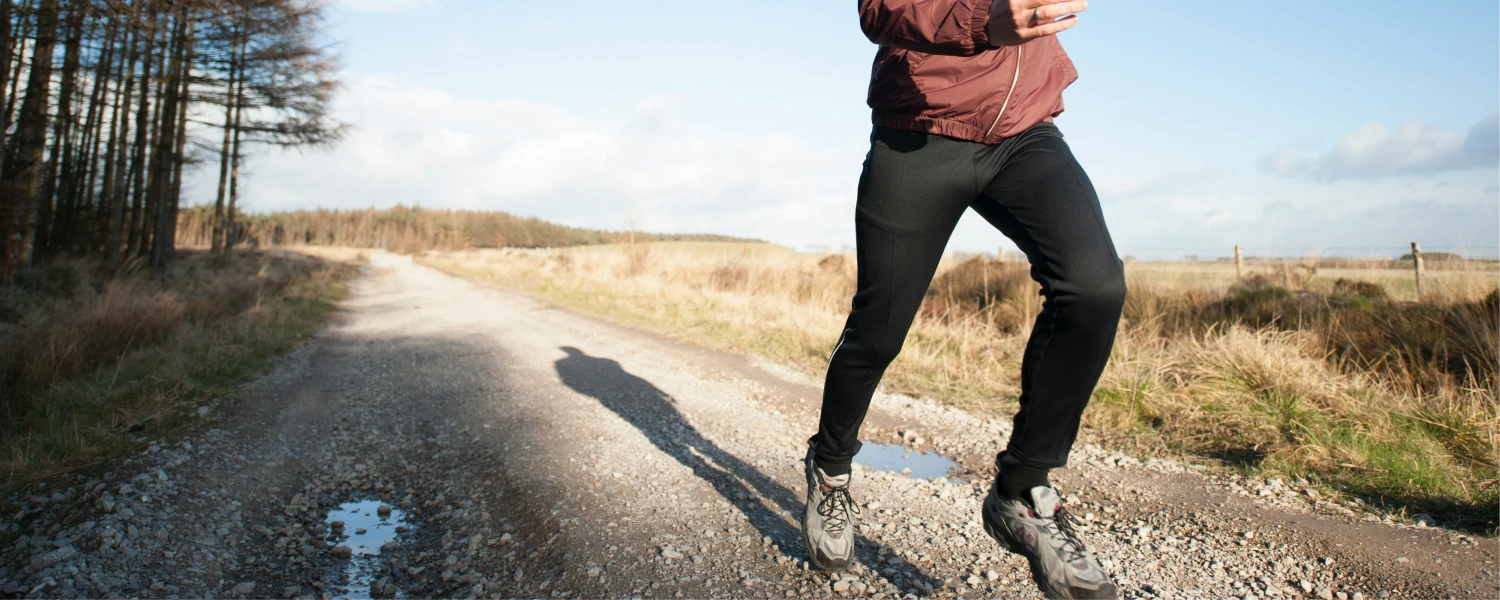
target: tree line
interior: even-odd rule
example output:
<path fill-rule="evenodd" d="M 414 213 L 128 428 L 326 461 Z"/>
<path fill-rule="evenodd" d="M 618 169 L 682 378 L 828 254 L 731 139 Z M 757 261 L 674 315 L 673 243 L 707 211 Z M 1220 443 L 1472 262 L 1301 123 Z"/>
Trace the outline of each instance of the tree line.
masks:
<path fill-rule="evenodd" d="M 523 217 L 495 211 L 453 210 L 398 206 L 390 209 L 304 210 L 238 216 L 226 238 L 232 243 L 259 247 L 306 245 L 376 248 L 406 253 L 434 250 L 509 247 L 535 248 L 652 241 L 759 241 L 712 234 L 655 234 L 608 231 L 565 226 L 533 217 Z M 184 246 L 209 247 L 218 236 L 214 228 L 215 216 L 209 206 L 185 208 L 179 214 L 177 243 Z"/>
<path fill-rule="evenodd" d="M 190 165 L 217 165 L 218 185 L 208 215 L 208 247 L 224 256 L 234 225 L 240 165 L 248 147 L 255 144 L 289 146 L 330 144 L 342 136 L 345 127 L 330 117 L 330 103 L 338 87 L 336 59 L 323 41 L 322 0 L 0 0 L 0 131 L 5 135 L 0 160 L 0 284 L 11 282 L 16 270 L 58 255 L 97 256 L 113 271 L 129 260 L 161 267 L 173 254 L 180 219 L 183 171 Z"/>

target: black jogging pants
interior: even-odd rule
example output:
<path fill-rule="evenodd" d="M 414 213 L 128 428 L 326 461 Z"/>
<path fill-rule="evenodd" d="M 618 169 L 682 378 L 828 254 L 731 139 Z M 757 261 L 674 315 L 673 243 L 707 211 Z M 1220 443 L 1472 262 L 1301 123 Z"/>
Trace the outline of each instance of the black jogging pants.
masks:
<path fill-rule="evenodd" d="M 859 183 L 856 213 L 858 286 L 844 330 L 829 360 L 819 430 L 814 439 L 818 464 L 847 466 L 861 447 L 857 434 L 884 370 L 898 354 L 954 228 L 965 210 L 972 208 L 1023 250 L 1045 298 L 1023 356 L 1019 408 L 1005 453 L 1028 468 L 1047 469 L 1065 466 L 1085 407 L 1109 357 L 1126 292 L 1123 267 L 1108 233 L 1095 189 L 1054 125 L 1043 122 L 994 146 L 928 134 L 875 127 Z"/>

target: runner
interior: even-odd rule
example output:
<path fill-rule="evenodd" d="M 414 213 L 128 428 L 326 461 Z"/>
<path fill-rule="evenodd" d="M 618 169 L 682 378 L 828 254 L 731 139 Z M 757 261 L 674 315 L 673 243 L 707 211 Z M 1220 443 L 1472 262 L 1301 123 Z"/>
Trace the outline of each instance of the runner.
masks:
<path fill-rule="evenodd" d="M 1025 252 L 1045 299 L 1023 356 L 1019 410 L 1007 448 L 997 456 L 998 475 L 981 511 L 985 529 L 1005 547 L 1029 559 L 1035 580 L 1048 596 L 1063 598 L 1115 598 L 1115 584 L 1081 542 L 1048 479 L 1049 470 L 1065 465 L 1088 400 L 1108 360 L 1125 295 L 1123 268 L 1106 227 L 1095 191 L 1051 119 L 1063 111 L 1062 92 L 1078 75 L 1054 34 L 1074 26 L 1086 0 L 860 0 L 863 32 L 878 45 L 868 96 L 874 126 L 858 189 L 856 224 L 858 279 L 850 315 L 828 362 L 819 432 L 810 439 L 806 460 L 809 488 L 803 531 L 813 564 L 828 571 L 846 568 L 853 556 L 857 505 L 850 496 L 851 462 L 861 445 L 856 436 L 887 364 L 897 356 L 954 228 L 964 211 L 972 208 Z"/>

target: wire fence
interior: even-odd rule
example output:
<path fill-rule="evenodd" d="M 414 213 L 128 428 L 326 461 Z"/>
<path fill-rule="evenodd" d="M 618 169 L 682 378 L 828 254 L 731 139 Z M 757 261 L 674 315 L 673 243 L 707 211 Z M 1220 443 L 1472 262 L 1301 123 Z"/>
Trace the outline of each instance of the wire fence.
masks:
<path fill-rule="evenodd" d="M 1411 260 L 1411 244 L 1384 246 L 1261 246 L 1239 246 L 1243 260 L 1358 259 L 1379 260 Z M 1128 260 L 1159 261 L 1209 261 L 1232 260 L 1235 255 L 1235 244 L 1215 247 L 1136 247 L 1117 244 L 1117 253 Z M 1429 246 L 1423 245 L 1423 254 L 1430 260 L 1500 261 L 1500 245 L 1469 245 Z M 950 256 L 988 256 L 994 259 L 1000 251 L 1006 260 L 1025 260 L 1020 251 L 1012 247 L 999 246 L 994 252 L 951 250 Z M 855 247 L 848 245 L 841 246 L 809 244 L 795 248 L 798 252 L 816 254 L 839 253 L 854 253 Z"/>
<path fill-rule="evenodd" d="M 1328 258 L 1411 260 L 1411 244 L 1388 246 L 1327 246 L 1293 247 L 1271 246 L 1261 247 L 1241 246 L 1240 250 L 1245 260 L 1266 259 L 1293 259 Z M 1221 247 L 1176 248 L 1154 247 L 1141 248 L 1124 246 L 1116 248 L 1122 257 L 1128 256 L 1138 260 L 1203 260 L 1210 261 L 1234 258 L 1235 246 L 1231 244 Z M 1492 261 L 1500 260 L 1500 246 L 1476 246 L 1472 245 L 1432 246 L 1424 245 L 1422 251 L 1427 258 L 1436 260 L 1451 259 Z"/>

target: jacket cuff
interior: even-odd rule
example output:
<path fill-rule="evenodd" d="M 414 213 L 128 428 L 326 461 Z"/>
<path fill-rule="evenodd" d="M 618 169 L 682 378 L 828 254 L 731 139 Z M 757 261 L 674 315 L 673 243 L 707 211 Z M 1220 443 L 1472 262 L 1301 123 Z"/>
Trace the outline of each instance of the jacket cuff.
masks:
<path fill-rule="evenodd" d="M 995 0 L 974 0 L 969 34 L 972 45 L 972 52 L 976 54 L 993 48 L 989 43 L 987 27 L 989 19 L 990 8 Z"/>

